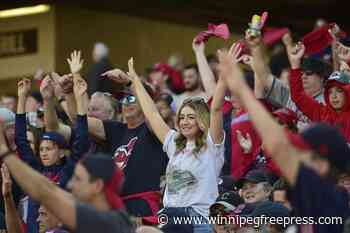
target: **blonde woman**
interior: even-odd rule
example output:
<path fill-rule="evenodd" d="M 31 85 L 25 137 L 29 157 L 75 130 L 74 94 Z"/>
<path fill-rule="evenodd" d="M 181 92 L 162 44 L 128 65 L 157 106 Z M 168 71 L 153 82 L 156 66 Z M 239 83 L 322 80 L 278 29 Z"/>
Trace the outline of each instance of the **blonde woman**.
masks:
<path fill-rule="evenodd" d="M 153 101 L 144 88 L 140 79 L 134 70 L 133 59 L 129 59 L 129 77 L 132 82 L 132 86 L 143 111 L 153 131 L 162 143 L 163 147 L 169 158 L 169 161 L 166 172 L 166 188 L 163 201 L 164 207 L 163 213 L 167 214 L 169 218 L 176 216 L 196 216 L 205 223 L 206 221 L 205 217 L 209 215 L 209 206 L 214 203 L 218 195 L 217 180 L 224 162 L 224 139 L 223 120 L 221 108 L 224 100 L 225 84 L 222 80 L 219 80 L 210 111 L 204 99 L 199 98 L 189 99 L 183 102 L 176 116 L 176 125 L 177 131 L 170 129 L 159 113 Z M 195 233 L 202 232 L 200 233 L 212 232 L 212 227 L 208 224 L 193 224 L 191 227 Z M 181 229 L 177 226 L 178 231 L 186 232 L 186 229 Z"/>

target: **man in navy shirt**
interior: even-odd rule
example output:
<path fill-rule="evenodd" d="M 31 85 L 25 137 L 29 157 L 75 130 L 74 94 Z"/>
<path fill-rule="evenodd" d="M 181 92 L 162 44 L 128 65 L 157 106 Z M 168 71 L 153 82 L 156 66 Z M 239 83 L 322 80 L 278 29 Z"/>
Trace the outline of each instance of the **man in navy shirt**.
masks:
<path fill-rule="evenodd" d="M 115 163 L 123 170 L 125 177 L 123 188 L 121 194 L 127 210 L 131 215 L 139 217 L 150 216 L 154 216 L 159 209 L 160 197 L 160 177 L 164 175 L 168 159 L 162 149 L 162 145 L 154 134 L 148 128 L 141 108 L 138 103 L 137 99 L 130 93 L 121 100 L 124 123 L 113 120 L 107 120 L 104 118 L 97 118 L 96 114 L 92 112 L 93 108 L 89 108 L 87 112 L 88 118 L 88 127 L 89 133 L 94 139 L 94 141 L 103 142 L 107 144 L 110 150 Z M 71 130 L 69 127 L 61 127 L 62 125 L 53 126 L 51 123 L 54 117 L 47 121 L 51 130 L 57 131 L 66 136 L 66 138 L 70 138 Z M 81 63 L 80 52 L 71 58 L 74 63 Z M 72 74 L 80 77 L 80 71 L 82 64 L 76 70 L 75 75 L 71 67 Z M 126 74 L 118 72 L 115 74 L 114 69 L 110 75 L 119 77 L 121 75 L 125 76 Z M 66 96 L 70 106 L 74 106 L 76 102 Z M 72 108 L 70 113 L 71 117 L 77 113 Z M 67 80 L 67 83 L 72 82 L 72 80 Z"/>

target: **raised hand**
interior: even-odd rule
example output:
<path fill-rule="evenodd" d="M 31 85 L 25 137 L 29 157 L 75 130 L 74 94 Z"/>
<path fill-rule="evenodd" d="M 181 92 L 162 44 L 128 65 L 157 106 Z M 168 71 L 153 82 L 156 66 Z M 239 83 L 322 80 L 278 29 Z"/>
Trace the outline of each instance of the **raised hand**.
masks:
<path fill-rule="evenodd" d="M 227 81 L 230 79 L 230 81 L 232 84 L 231 91 L 239 91 L 239 90 L 244 82 L 242 72 L 238 64 L 242 59 L 240 55 L 241 51 L 239 44 L 233 44 L 228 52 L 226 51 L 219 50 L 218 52 L 219 64 L 218 68 L 219 70 L 219 76 Z"/>
<path fill-rule="evenodd" d="M 79 77 L 77 77 L 73 79 L 74 81 L 74 94 L 77 99 L 81 97 L 85 94 L 87 93 L 88 86 L 86 82 L 83 78 Z"/>
<path fill-rule="evenodd" d="M 350 76 L 350 67 L 346 62 L 342 61 L 340 61 L 340 71 L 345 73 L 346 74 Z"/>
<path fill-rule="evenodd" d="M 102 74 L 102 76 L 104 76 L 116 83 L 119 84 L 128 84 L 130 81 L 128 75 L 126 73 L 119 69 L 112 69 L 114 70 L 110 70 Z"/>
<path fill-rule="evenodd" d="M 243 136 L 240 130 L 236 130 L 237 139 L 240 145 L 243 150 L 244 153 L 247 154 L 251 152 L 252 148 L 252 140 L 249 133 L 246 134 L 246 137 Z"/>
<path fill-rule="evenodd" d="M 60 87 L 64 95 L 65 94 L 69 94 L 73 92 L 73 77 L 70 73 L 70 75 L 65 75 L 61 76 L 54 72 L 53 73 L 52 71 L 51 76 L 56 84 L 57 83 Z M 55 90 L 55 94 L 57 92 L 58 90 Z M 56 96 L 57 98 L 57 95 Z"/>
<path fill-rule="evenodd" d="M 288 31 L 288 33 L 284 34 L 282 38 L 282 40 L 283 44 L 287 47 L 292 47 L 293 45 L 293 40 L 291 35 Z"/>
<path fill-rule="evenodd" d="M 249 55 L 245 54 L 243 54 L 240 58 L 240 59 L 244 64 L 250 66 L 253 70 L 253 57 Z"/>
<path fill-rule="evenodd" d="M 70 58 L 70 60 L 68 57 L 67 61 L 69 65 L 71 73 L 74 74 L 76 74 L 80 72 L 83 66 L 84 60 L 81 59 L 81 51 L 77 51 L 75 50 L 71 53 Z"/>
<path fill-rule="evenodd" d="M 287 46 L 287 50 L 288 56 L 292 69 L 295 69 L 300 68 L 301 63 L 301 59 L 303 58 L 305 51 L 305 47 L 300 41 L 296 46 L 288 48 Z"/>
<path fill-rule="evenodd" d="M 197 53 L 204 53 L 205 47 L 205 43 L 203 42 L 197 44 L 195 41 L 196 41 L 196 39 L 195 37 L 192 43 L 192 47 L 194 52 Z"/>
<path fill-rule="evenodd" d="M 1 167 L 2 185 L 2 193 L 4 197 L 11 195 L 12 191 L 12 182 L 7 166 L 3 163 Z"/>
<path fill-rule="evenodd" d="M 40 92 L 44 100 L 46 100 L 50 99 L 54 97 L 54 90 L 53 81 L 51 77 L 47 75 L 43 80 L 41 83 L 40 88 Z"/>
<path fill-rule="evenodd" d="M 0 155 L 1 155 L 9 151 L 9 147 L 7 142 L 4 130 L 3 122 L 0 121 Z"/>
<path fill-rule="evenodd" d="M 128 68 L 129 70 L 127 74 L 128 74 L 128 77 L 131 82 L 135 82 L 135 81 L 139 80 L 139 78 L 134 68 L 134 62 L 133 57 L 131 57 L 128 62 Z"/>
<path fill-rule="evenodd" d="M 245 34 L 245 39 L 247 43 L 250 48 L 254 48 L 258 47 L 261 43 L 262 39 L 261 40 L 261 36 L 255 36 L 251 35 L 251 32 L 250 34 L 248 29 Z"/>
<path fill-rule="evenodd" d="M 234 43 L 231 47 L 228 53 L 229 53 L 229 54 L 232 58 L 233 63 L 237 65 L 240 61 L 241 62 L 244 57 L 245 56 L 241 56 L 242 48 L 239 43 Z"/>
<path fill-rule="evenodd" d="M 338 42 L 336 44 L 335 50 L 336 48 L 336 53 L 339 59 L 344 61 L 346 62 L 350 61 L 350 47 L 344 46 L 342 43 Z"/>
<path fill-rule="evenodd" d="M 65 95 L 64 94 L 63 90 L 59 83 L 59 81 L 58 81 L 60 77 L 59 76 L 57 73 L 52 72 L 51 75 L 52 81 L 54 89 L 54 94 L 58 100 L 59 99 L 61 98 Z"/>
<path fill-rule="evenodd" d="M 18 97 L 24 97 L 28 96 L 29 93 L 31 89 L 31 80 L 30 80 L 26 78 L 22 79 L 22 80 L 18 82 L 17 86 L 18 86 L 17 90 L 18 94 Z"/>

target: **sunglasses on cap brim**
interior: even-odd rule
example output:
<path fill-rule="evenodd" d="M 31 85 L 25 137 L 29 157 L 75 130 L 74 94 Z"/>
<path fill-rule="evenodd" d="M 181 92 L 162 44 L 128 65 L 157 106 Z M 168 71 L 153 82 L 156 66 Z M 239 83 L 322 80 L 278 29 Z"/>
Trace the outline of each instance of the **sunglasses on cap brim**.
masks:
<path fill-rule="evenodd" d="M 316 72 L 314 72 L 310 70 L 306 70 L 302 72 L 306 75 L 309 76 L 310 76 L 314 74 Z"/>
<path fill-rule="evenodd" d="M 200 97 L 196 97 L 192 98 L 188 98 L 183 101 L 183 104 L 192 103 L 201 103 L 206 104 L 206 100 L 204 98 Z"/>
<path fill-rule="evenodd" d="M 127 105 L 136 103 L 137 100 L 135 96 L 131 95 L 130 95 L 123 97 L 120 101 L 121 104 L 123 105 Z"/>

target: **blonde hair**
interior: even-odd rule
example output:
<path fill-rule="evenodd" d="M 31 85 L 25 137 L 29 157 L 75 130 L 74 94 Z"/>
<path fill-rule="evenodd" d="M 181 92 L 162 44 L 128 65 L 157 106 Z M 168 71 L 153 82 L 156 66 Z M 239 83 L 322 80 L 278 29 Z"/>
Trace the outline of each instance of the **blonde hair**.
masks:
<path fill-rule="evenodd" d="M 185 100 L 179 109 L 176 116 L 176 124 L 179 129 L 180 115 L 182 110 L 186 107 L 192 108 L 196 114 L 196 118 L 200 131 L 196 138 L 195 143 L 195 147 L 193 151 L 193 155 L 197 156 L 201 150 L 206 148 L 207 144 L 207 138 L 210 122 L 210 112 L 208 106 L 203 98 L 191 98 Z M 175 155 L 179 153 L 186 147 L 187 140 L 185 136 L 180 133 L 175 139 L 176 149 Z"/>

